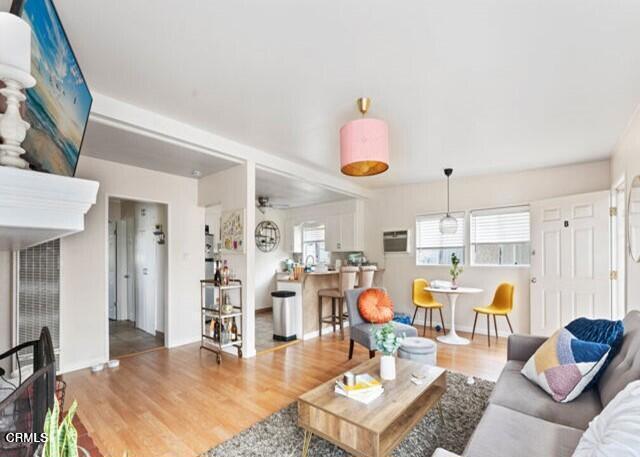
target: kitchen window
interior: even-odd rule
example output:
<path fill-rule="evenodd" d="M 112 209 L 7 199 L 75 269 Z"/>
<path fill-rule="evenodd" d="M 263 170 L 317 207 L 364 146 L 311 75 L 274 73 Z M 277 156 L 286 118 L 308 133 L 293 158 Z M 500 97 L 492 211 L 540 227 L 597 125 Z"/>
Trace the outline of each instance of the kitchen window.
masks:
<path fill-rule="evenodd" d="M 471 264 L 476 265 L 521 265 L 528 266 L 530 262 L 530 211 L 528 206 L 513 207 L 478 210 L 470 212 L 470 218 Z"/>
<path fill-rule="evenodd" d="M 444 213 L 418 216 L 416 219 L 416 265 L 450 265 L 451 261 L 451 255 L 455 253 L 458 258 L 464 263 L 465 239 L 465 212 L 450 213 L 458 221 L 457 231 L 452 234 L 442 234 L 440 231 L 440 221 L 445 215 Z"/>
<path fill-rule="evenodd" d="M 303 261 L 305 264 L 309 256 L 313 256 L 313 264 L 316 265 L 322 263 L 329 263 L 329 253 L 325 249 L 325 227 L 323 226 L 311 226 L 303 227 L 302 235 L 303 253 Z"/>

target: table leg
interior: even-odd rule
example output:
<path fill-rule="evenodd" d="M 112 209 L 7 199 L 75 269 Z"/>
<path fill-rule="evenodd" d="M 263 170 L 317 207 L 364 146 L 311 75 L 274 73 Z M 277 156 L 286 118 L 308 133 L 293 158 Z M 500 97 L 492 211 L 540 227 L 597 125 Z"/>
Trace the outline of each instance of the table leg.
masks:
<path fill-rule="evenodd" d="M 311 439 L 313 435 L 310 431 L 306 430 L 305 430 L 304 434 L 304 438 L 302 452 L 302 457 L 307 457 L 311 440 Z"/>
<path fill-rule="evenodd" d="M 447 294 L 448 301 L 451 309 L 451 325 L 449 333 L 446 335 L 437 337 L 438 341 L 448 344 L 459 345 L 466 345 L 470 343 L 468 339 L 458 336 L 456 332 L 455 323 L 455 317 L 456 305 L 457 299 L 459 294 L 449 293 L 451 294 Z"/>

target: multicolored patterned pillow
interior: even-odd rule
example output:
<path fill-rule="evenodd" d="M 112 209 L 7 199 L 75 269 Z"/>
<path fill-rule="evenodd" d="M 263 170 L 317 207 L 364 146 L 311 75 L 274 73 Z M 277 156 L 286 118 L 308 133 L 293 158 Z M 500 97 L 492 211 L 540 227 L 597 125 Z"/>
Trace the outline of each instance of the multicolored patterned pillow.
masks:
<path fill-rule="evenodd" d="M 603 366 L 611 349 L 610 345 L 580 340 L 576 338 L 568 329 L 562 328 L 554 333 L 546 342 L 542 344 L 521 370 L 522 374 L 550 394 L 556 402 L 569 402 L 578 397 Z"/>

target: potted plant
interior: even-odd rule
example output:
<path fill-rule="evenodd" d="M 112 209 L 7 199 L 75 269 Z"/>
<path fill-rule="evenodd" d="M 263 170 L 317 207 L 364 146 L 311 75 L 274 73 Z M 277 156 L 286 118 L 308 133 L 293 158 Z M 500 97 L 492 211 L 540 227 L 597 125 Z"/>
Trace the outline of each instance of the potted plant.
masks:
<path fill-rule="evenodd" d="M 394 327 L 390 322 L 380 327 L 373 329 L 377 350 L 382 353 L 380 369 L 380 375 L 383 380 L 394 380 L 396 376 L 396 371 L 395 354 L 404 339 L 404 336 L 399 336 L 395 334 Z"/>
<path fill-rule="evenodd" d="M 451 257 L 451 261 L 450 274 L 452 281 L 451 285 L 451 289 L 457 289 L 458 287 L 457 282 L 457 278 L 463 273 L 463 269 L 460 265 L 460 260 L 456 254 L 452 252 Z"/>
<path fill-rule="evenodd" d="M 77 444 L 78 434 L 72 422 L 74 416 L 77 408 L 77 402 L 74 401 L 66 416 L 59 422 L 60 407 L 57 398 L 54 398 L 54 403 L 53 410 L 48 411 L 45 419 L 44 428 L 44 432 L 47 437 L 43 447 L 35 454 L 44 457 L 78 457 L 79 455 L 90 456 L 88 452 Z"/>

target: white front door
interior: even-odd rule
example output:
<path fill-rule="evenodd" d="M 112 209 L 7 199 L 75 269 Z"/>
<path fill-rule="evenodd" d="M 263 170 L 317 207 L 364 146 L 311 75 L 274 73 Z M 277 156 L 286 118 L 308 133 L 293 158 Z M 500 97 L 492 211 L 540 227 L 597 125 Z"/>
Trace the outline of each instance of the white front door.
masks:
<path fill-rule="evenodd" d="M 535 335 L 548 335 L 577 317 L 602 318 L 612 318 L 609 270 L 610 261 L 609 220 L 609 191 L 558 198 L 537 202 L 531 205 L 531 240 L 532 244 L 530 297 L 531 333 Z"/>

